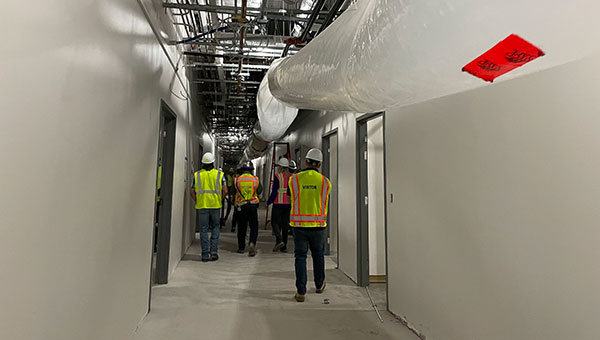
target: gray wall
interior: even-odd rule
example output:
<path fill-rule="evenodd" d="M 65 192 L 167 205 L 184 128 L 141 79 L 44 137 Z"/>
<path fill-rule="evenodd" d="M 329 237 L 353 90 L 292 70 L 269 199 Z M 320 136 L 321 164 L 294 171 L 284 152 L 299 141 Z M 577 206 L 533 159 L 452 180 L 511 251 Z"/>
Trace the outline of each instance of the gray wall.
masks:
<path fill-rule="evenodd" d="M 177 125 L 170 269 L 177 265 L 186 242 L 182 238 L 186 200 L 185 159 L 190 129 L 187 120 L 188 104 L 172 95 L 171 90 L 179 95 L 181 88 L 136 1 L 104 1 L 5 3 L 0 24 L 4 32 L 11 32 L 3 41 L 0 85 L 2 121 L 0 125 L 0 156 L 2 160 L 0 208 L 0 269 L 3 278 L 0 287 L 0 338 L 26 340 L 128 339 L 147 311 L 152 243 L 160 98 L 164 99 L 177 114 Z M 150 10 L 160 5 L 160 1 L 146 1 Z M 158 18 L 160 11 L 151 13 L 154 19 Z"/>
<path fill-rule="evenodd" d="M 388 193 L 394 193 L 394 202 L 388 205 L 390 309 L 405 318 L 431 339 L 461 340 L 468 339 L 504 340 L 529 339 L 559 340 L 570 339 L 598 339 L 597 315 L 600 310 L 600 273 L 598 269 L 600 229 L 600 175 L 600 57 L 594 57 L 505 82 L 388 112 L 386 129 Z"/>

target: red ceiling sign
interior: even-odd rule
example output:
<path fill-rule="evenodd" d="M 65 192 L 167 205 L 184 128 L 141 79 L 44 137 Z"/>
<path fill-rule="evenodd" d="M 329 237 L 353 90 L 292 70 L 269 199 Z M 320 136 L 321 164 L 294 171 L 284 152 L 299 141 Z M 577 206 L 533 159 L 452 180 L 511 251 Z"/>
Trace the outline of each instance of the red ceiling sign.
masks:
<path fill-rule="evenodd" d="M 496 78 L 514 69 L 545 55 L 545 53 L 535 46 L 515 34 L 512 34 L 489 50 L 462 68 L 462 71 L 467 72 L 486 81 L 491 82 Z"/>

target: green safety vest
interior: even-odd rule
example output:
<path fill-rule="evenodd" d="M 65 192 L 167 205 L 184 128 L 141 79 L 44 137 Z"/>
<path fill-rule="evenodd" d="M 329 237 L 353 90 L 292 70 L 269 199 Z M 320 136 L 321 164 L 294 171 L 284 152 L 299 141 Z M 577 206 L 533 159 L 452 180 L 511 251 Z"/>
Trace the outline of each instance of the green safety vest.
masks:
<path fill-rule="evenodd" d="M 196 209 L 217 209 L 222 207 L 222 189 L 223 173 L 217 169 L 213 169 L 209 171 L 203 169 L 195 173 L 195 185 L 194 185 L 196 196 Z"/>
<path fill-rule="evenodd" d="M 161 164 L 158 168 L 157 183 L 157 192 L 156 202 L 160 202 L 161 198 L 160 199 L 160 194 L 158 194 L 161 188 L 162 176 L 162 166 Z"/>
<path fill-rule="evenodd" d="M 326 227 L 327 223 L 328 206 L 331 189 L 331 184 L 328 178 L 314 170 L 306 170 L 292 176 L 289 181 L 289 185 L 291 196 L 290 226 L 297 227 Z"/>

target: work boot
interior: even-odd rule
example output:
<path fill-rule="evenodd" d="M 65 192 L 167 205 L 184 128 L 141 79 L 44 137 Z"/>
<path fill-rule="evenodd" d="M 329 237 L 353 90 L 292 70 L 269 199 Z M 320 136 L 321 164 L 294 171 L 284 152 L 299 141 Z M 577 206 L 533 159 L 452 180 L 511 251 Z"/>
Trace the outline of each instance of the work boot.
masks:
<path fill-rule="evenodd" d="M 211 259 L 207 258 L 202 258 L 201 261 L 203 262 L 207 262 Z"/>
<path fill-rule="evenodd" d="M 212 254 L 211 257 L 211 261 L 217 261 L 219 258 L 218 254 Z"/>
<path fill-rule="evenodd" d="M 249 248 L 249 257 L 252 257 L 256 255 L 256 251 L 254 243 L 250 243 Z"/>
<path fill-rule="evenodd" d="M 325 280 L 320 288 L 316 288 L 316 293 L 319 294 L 320 294 L 324 292 L 326 285 L 326 283 Z"/>
<path fill-rule="evenodd" d="M 298 302 L 304 302 L 305 300 L 305 295 L 301 295 L 297 293 L 295 295 L 295 300 Z"/>
<path fill-rule="evenodd" d="M 287 247 L 285 244 L 284 246 L 280 248 L 280 252 L 285 253 L 287 253 Z"/>
<path fill-rule="evenodd" d="M 280 242 L 276 244 L 273 249 L 273 252 L 277 252 L 279 250 L 284 247 L 284 243 L 282 242 Z"/>
<path fill-rule="evenodd" d="M 239 249 L 238 248 L 237 253 L 243 254 L 245 250 L 243 249 Z"/>

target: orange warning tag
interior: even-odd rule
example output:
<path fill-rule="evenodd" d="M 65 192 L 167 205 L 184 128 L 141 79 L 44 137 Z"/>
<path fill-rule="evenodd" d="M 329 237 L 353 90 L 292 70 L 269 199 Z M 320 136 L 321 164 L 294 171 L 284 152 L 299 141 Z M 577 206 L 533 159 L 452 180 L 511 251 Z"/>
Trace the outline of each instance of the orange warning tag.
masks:
<path fill-rule="evenodd" d="M 489 50 L 462 68 L 462 71 L 467 72 L 486 81 L 491 82 L 496 78 L 514 69 L 545 55 L 545 53 L 535 46 L 515 34 L 512 34 Z"/>

